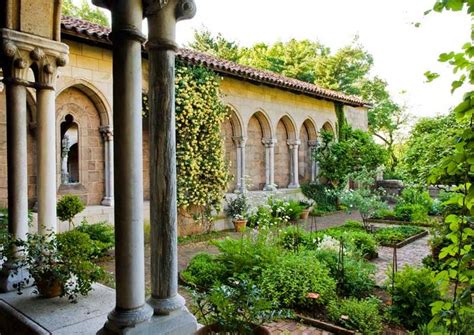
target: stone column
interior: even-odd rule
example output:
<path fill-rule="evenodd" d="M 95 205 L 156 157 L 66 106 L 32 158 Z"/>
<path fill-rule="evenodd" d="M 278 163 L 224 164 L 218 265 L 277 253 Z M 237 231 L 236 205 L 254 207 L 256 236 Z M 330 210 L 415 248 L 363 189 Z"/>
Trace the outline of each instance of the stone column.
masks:
<path fill-rule="evenodd" d="M 153 311 L 145 302 L 143 207 L 142 134 L 142 69 L 141 48 L 145 39 L 141 31 L 143 8 L 141 0 L 118 0 L 114 1 L 93 1 L 99 5 L 111 4 L 112 18 L 113 64 L 113 101 L 114 157 L 115 204 L 114 211 L 115 218 L 116 270 L 116 307 L 108 316 L 108 320 L 100 332 L 102 334 L 128 334 L 137 329 L 137 325 L 144 324 L 151 318 Z"/>
<path fill-rule="evenodd" d="M 265 146 L 265 163 L 266 181 L 263 191 L 273 191 L 277 189 L 274 182 L 274 148 L 277 141 L 276 139 L 263 139 L 262 142 Z"/>
<path fill-rule="evenodd" d="M 153 308 L 156 316 L 157 328 L 157 334 L 191 334 L 195 332 L 197 325 L 195 318 L 186 310 L 184 298 L 178 294 L 177 213 L 176 151 L 175 106 L 175 54 L 177 47 L 175 40 L 177 22 L 184 19 L 192 18 L 195 13 L 195 3 L 191 0 L 147 0 L 145 14 L 148 20 L 149 34 L 149 39 L 146 45 L 149 57 L 150 145 L 150 208 L 151 230 L 151 274 L 152 294 L 148 302 Z"/>
<path fill-rule="evenodd" d="M 3 50 L 3 55 L 6 59 L 3 66 L 4 82 L 6 87 L 7 143 L 8 207 L 8 231 L 14 239 L 25 239 L 28 231 L 28 187 L 27 164 L 27 135 L 26 82 L 28 66 L 27 62 L 18 54 L 18 50 L 13 43 L 4 43 Z M 17 269 L 14 265 L 14 259 L 8 259 L 0 273 L 0 292 L 6 292 L 14 290 L 14 285 L 27 275 L 22 269 Z M 19 274 L 15 270 L 20 270 Z"/>
<path fill-rule="evenodd" d="M 310 181 L 318 183 L 319 182 L 318 175 L 318 164 L 316 160 L 314 158 L 316 148 L 317 150 L 318 145 L 318 141 L 316 140 L 310 140 L 308 141 L 309 151 L 309 157 L 311 161 L 311 177 Z"/>
<path fill-rule="evenodd" d="M 290 183 L 287 188 L 298 188 L 300 187 L 299 182 L 299 177 L 298 170 L 299 166 L 298 161 L 298 148 L 300 144 L 300 140 L 288 140 L 287 142 L 289 146 L 290 150 Z"/>
<path fill-rule="evenodd" d="M 240 136 L 232 138 L 236 146 L 237 156 L 236 154 L 237 166 L 237 183 L 236 187 L 235 192 L 245 192 L 246 189 L 245 180 L 246 158 L 245 153 L 247 137 Z"/>
<path fill-rule="evenodd" d="M 104 141 L 104 151 L 105 169 L 104 173 L 105 177 L 105 195 L 101 203 L 102 205 L 107 206 L 114 206 L 114 184 L 113 153 L 114 148 L 113 141 L 113 132 L 111 126 L 105 126 L 100 128 L 101 133 Z"/>

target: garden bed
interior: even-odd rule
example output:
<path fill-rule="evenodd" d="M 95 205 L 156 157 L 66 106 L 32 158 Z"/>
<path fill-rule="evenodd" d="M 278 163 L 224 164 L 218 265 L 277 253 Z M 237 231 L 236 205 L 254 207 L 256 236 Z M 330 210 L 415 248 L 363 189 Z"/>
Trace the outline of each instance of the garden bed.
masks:
<path fill-rule="evenodd" d="M 380 223 L 394 225 L 406 225 L 415 226 L 426 227 L 428 228 L 433 227 L 433 224 L 428 222 L 417 222 L 405 221 L 399 220 L 395 218 L 385 218 L 381 219 L 375 218 L 370 218 L 372 219 L 367 219 L 367 222 L 374 223 Z M 438 218 L 437 216 L 436 219 Z"/>
<path fill-rule="evenodd" d="M 390 247 L 395 247 L 399 248 L 404 246 L 418 239 L 428 235 L 427 231 L 421 228 L 413 226 L 402 226 L 398 227 L 390 227 L 380 228 L 376 229 L 374 235 L 376 239 L 381 246 Z"/>

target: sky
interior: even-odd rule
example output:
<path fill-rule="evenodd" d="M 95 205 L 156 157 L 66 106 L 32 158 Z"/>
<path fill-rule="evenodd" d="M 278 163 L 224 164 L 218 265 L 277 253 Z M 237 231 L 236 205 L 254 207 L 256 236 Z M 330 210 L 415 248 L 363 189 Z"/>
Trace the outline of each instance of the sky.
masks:
<path fill-rule="evenodd" d="M 462 45 L 469 40 L 471 23 L 467 14 L 447 12 L 440 14 L 433 12 L 425 17 L 424 12 L 432 7 L 435 0 L 247 0 L 194 0 L 197 6 L 197 14 L 193 19 L 179 22 L 177 29 L 177 41 L 183 47 L 193 40 L 193 32 L 204 27 L 215 34 L 220 33 L 226 38 L 237 42 L 242 46 L 250 46 L 258 42 L 273 43 L 279 41 L 287 41 L 293 38 L 317 40 L 329 47 L 334 51 L 350 43 L 357 34 L 360 42 L 374 58 L 374 65 L 371 75 L 376 75 L 388 81 L 390 93 L 398 103 L 405 106 L 414 117 L 434 116 L 447 113 L 461 100 L 463 91 L 459 90 L 453 95 L 450 91 L 451 82 L 456 78 L 452 73 L 450 66 L 437 61 L 440 53 L 461 50 Z M 424 74 L 428 70 L 442 74 L 440 78 L 431 83 L 427 83 Z M 421 23 L 420 27 L 414 27 L 417 22 Z"/>

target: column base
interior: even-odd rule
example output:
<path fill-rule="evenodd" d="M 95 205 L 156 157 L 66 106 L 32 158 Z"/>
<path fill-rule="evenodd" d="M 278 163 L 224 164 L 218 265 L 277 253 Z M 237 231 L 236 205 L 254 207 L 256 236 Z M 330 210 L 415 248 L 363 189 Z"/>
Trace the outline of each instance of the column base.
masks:
<path fill-rule="evenodd" d="M 135 328 L 141 324 L 149 321 L 153 314 L 153 309 L 149 305 L 145 304 L 145 305 L 139 308 L 131 310 L 123 310 L 116 308 L 108 315 L 108 319 L 103 328 L 96 333 L 99 335 L 108 335 L 125 334 L 129 334 L 129 330 Z"/>
<path fill-rule="evenodd" d="M 102 201 L 101 200 L 101 205 L 111 207 L 115 206 L 114 205 L 114 198 L 112 197 L 104 197 Z"/>
<path fill-rule="evenodd" d="M 263 191 L 276 191 L 277 189 L 277 187 L 273 184 L 268 184 L 270 185 L 265 185 L 263 189 Z"/>
<path fill-rule="evenodd" d="M 17 284 L 23 281 L 22 287 L 28 287 L 32 286 L 34 282 L 33 278 L 30 278 L 30 272 L 25 268 L 18 269 L 8 264 L 3 264 L 2 270 L 0 272 L 0 292 L 3 293 L 9 292 L 17 290 Z M 28 283 L 24 282 L 25 279 L 29 279 Z"/>
<path fill-rule="evenodd" d="M 295 189 L 300 188 L 300 185 L 298 184 L 294 184 L 292 183 L 288 185 L 288 188 L 291 189 Z"/>
<path fill-rule="evenodd" d="M 143 335 L 175 335 L 194 334 L 197 330 L 197 322 L 195 317 L 184 307 L 181 309 L 173 312 L 165 316 L 154 316 L 148 321 L 138 324 L 133 327 L 129 327 L 121 330 L 120 332 L 114 333 L 103 333 L 102 330 L 98 333 L 99 335 L 106 334 L 112 334 Z"/>
<path fill-rule="evenodd" d="M 185 299 L 181 295 L 177 294 L 175 297 L 164 299 L 160 299 L 152 297 L 146 302 L 154 309 L 155 315 L 168 315 L 174 311 L 182 309 L 185 305 Z"/>

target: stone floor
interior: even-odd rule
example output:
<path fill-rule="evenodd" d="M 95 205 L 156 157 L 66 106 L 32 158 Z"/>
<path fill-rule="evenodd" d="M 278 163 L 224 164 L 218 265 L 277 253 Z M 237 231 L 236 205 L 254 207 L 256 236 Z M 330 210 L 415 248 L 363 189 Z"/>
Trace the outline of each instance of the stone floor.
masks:
<path fill-rule="evenodd" d="M 293 321 L 282 321 L 274 322 L 265 326 L 270 330 L 271 334 L 280 335 L 285 335 L 289 334 L 296 335 L 328 335 L 333 333 L 318 329 L 314 327 Z"/>
<path fill-rule="evenodd" d="M 421 266 L 423 258 L 430 254 L 430 249 L 428 245 L 429 236 L 426 236 L 411 243 L 401 248 L 397 249 L 397 266 L 400 271 L 404 265 L 409 264 L 413 266 Z M 381 286 L 387 278 L 387 268 L 393 264 L 393 248 L 385 247 L 380 246 L 378 250 L 379 256 L 371 262 L 377 266 L 376 279 L 376 283 Z"/>

